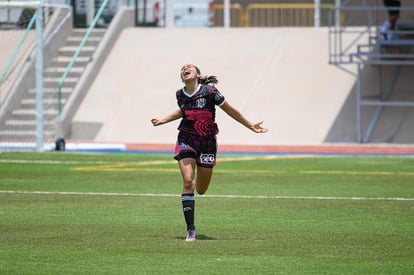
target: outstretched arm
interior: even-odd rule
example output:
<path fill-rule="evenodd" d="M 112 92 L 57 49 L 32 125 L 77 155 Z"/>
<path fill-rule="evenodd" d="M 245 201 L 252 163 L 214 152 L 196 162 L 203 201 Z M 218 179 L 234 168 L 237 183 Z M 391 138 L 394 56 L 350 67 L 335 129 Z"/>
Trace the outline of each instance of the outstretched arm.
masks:
<path fill-rule="evenodd" d="M 226 101 L 221 107 L 223 111 L 224 111 L 231 117 L 249 129 L 257 133 L 264 133 L 268 131 L 268 129 L 264 128 L 260 125 L 264 122 L 263 121 L 258 123 L 253 123 L 248 120 L 236 109 L 232 106 Z"/>
<path fill-rule="evenodd" d="M 159 118 L 155 118 L 151 119 L 151 124 L 152 122 L 153 126 L 157 126 L 173 121 L 178 119 L 182 117 L 182 113 L 180 109 L 178 109 L 173 112 L 165 117 L 160 119 Z"/>

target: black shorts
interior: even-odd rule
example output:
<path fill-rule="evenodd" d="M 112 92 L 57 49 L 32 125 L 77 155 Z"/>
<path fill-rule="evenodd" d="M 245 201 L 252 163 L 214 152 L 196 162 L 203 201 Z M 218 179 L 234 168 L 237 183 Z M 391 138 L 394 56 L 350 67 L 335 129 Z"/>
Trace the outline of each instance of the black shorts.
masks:
<path fill-rule="evenodd" d="M 401 2 L 397 0 L 383 0 L 385 6 L 388 8 L 398 8 L 401 6 Z M 399 15 L 400 14 L 400 10 L 398 9 L 394 9 L 390 10 L 390 9 L 388 10 L 388 14 L 391 16 L 395 15 Z"/>
<path fill-rule="evenodd" d="M 178 135 L 177 141 L 175 149 L 174 158 L 178 161 L 185 158 L 194 158 L 198 166 L 208 168 L 212 168 L 216 165 L 217 143 L 216 135 L 202 136 L 184 132 L 180 131 Z"/>

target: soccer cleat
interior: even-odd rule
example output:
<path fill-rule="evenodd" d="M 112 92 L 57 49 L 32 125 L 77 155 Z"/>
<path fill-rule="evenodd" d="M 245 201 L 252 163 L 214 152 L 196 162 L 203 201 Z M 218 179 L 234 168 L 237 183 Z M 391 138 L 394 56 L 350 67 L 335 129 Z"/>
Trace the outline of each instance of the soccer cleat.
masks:
<path fill-rule="evenodd" d="M 196 240 L 196 231 L 195 229 L 191 229 L 187 231 L 187 236 L 185 240 L 185 242 L 195 242 Z"/>

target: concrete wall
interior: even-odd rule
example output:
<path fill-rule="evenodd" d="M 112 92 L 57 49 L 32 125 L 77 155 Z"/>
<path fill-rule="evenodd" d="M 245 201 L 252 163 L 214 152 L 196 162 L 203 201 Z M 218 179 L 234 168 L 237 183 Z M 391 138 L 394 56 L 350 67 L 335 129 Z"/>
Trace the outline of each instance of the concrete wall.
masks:
<path fill-rule="evenodd" d="M 364 99 L 369 100 L 378 100 L 380 88 L 383 92 L 383 95 L 387 94 L 387 89 L 392 88 L 392 92 L 389 97 L 389 101 L 409 102 L 414 102 L 414 88 L 412 76 L 414 75 L 414 66 L 365 66 L 362 71 L 361 84 L 361 92 Z M 373 143 L 381 143 L 410 144 L 414 143 L 414 107 L 384 107 L 379 116 L 368 142 Z M 356 100 L 356 84 L 349 94 L 349 95 L 340 111 L 324 142 L 343 142 L 341 143 L 355 142 L 355 135 L 348 134 L 356 131 L 356 123 L 357 119 L 356 114 L 357 107 Z M 364 106 L 361 110 L 363 132 L 361 136 L 365 136 L 372 119 L 377 111 L 377 107 L 370 107 Z M 395 76 L 395 83 L 391 85 L 393 77 Z"/>
<path fill-rule="evenodd" d="M 219 144 L 275 145 L 282 144 L 290 145 L 317 144 L 339 142 L 357 142 L 355 79 L 356 65 L 347 66 L 348 72 L 328 63 L 328 30 L 324 28 L 261 28 L 159 29 L 129 27 L 120 29 L 118 36 L 111 36 L 112 47 L 105 52 L 105 61 L 96 70 L 96 79 L 84 90 L 85 96 L 82 102 L 78 99 L 76 104 L 78 108 L 70 124 L 71 134 L 65 138 L 103 142 L 150 143 L 175 143 L 178 121 L 158 127 L 152 127 L 150 118 L 164 116 L 176 109 L 175 91 L 183 86 L 178 75 L 180 68 L 184 63 L 193 63 L 199 66 L 203 74 L 217 75 L 219 79 L 218 89 L 226 96 L 227 100 L 252 121 L 264 121 L 264 125 L 271 130 L 266 134 L 260 135 L 251 132 L 230 118 L 218 108 L 217 119 L 220 129 Z M 414 143 L 414 113 L 412 108 L 386 108 L 381 116 L 370 142 L 383 143 Z M 412 81 L 413 67 L 404 67 L 395 88 L 399 91 L 393 98 L 413 100 Z M 369 96 L 375 95 L 377 68 L 367 66 L 364 70 L 363 94 Z M 363 111 L 363 127 L 367 127 L 374 110 L 366 107 Z"/>
<path fill-rule="evenodd" d="M 95 141 L 108 141 L 142 143 L 174 143 L 178 121 L 158 127 L 153 127 L 150 122 L 151 118 L 167 115 L 176 108 L 175 91 L 183 86 L 179 76 L 181 64 L 193 63 L 199 66 L 203 74 L 213 74 L 218 76 L 220 82 L 217 87 L 226 97 L 228 101 L 254 122 L 264 120 L 264 125 L 270 129 L 269 133 L 261 135 L 251 132 L 230 118 L 222 111 L 218 109 L 217 118 L 220 129 L 219 142 L 223 144 L 319 144 L 324 142 L 327 134 L 335 120 L 354 84 L 354 77 L 334 66 L 328 64 L 328 35 L 326 29 L 301 28 L 253 29 L 156 29 L 126 28 L 120 35 L 74 117 L 74 125 L 102 125 L 92 138 Z M 70 137 L 82 140 L 82 127 L 74 127 L 78 130 Z M 85 131 L 90 139 L 90 132 Z"/>
<path fill-rule="evenodd" d="M 134 12 L 133 8 L 121 7 L 107 30 L 103 39 L 99 44 L 97 49 L 84 71 L 80 80 L 63 110 L 62 119 L 59 123 L 57 137 L 76 137 L 80 131 L 82 138 L 89 138 L 91 134 L 89 134 L 91 128 L 95 129 L 96 127 L 89 125 L 85 127 L 78 127 L 79 123 L 73 123 L 72 120 L 79 106 L 90 89 L 92 83 L 99 74 L 102 66 L 123 29 L 134 25 Z"/>
<path fill-rule="evenodd" d="M 0 98 L 2 105 L 0 116 L 3 119 L 7 119 L 3 117 L 10 113 L 15 107 L 16 109 L 15 102 L 20 102 L 21 99 L 28 90 L 36 86 L 36 52 L 35 43 L 33 43 L 33 51 L 28 53 L 24 64 L 22 64 L 21 68 L 14 68 L 18 73 L 11 73 L 11 79 L 7 81 L 14 84 L 11 87 L 5 86 L 5 93 L 3 89 Z M 58 55 L 59 48 L 66 44 L 66 39 L 72 32 L 72 17 L 68 10 L 64 9 L 58 9 L 53 15 L 52 20 L 59 21 L 63 18 L 67 19 L 60 26 L 59 30 L 52 34 L 52 37 L 47 44 L 43 45 L 43 69 L 47 68 L 52 62 L 54 57 Z M 9 58 L 17 45 L 16 43 L 11 43 L 9 48 L 7 47 L 3 50 L 9 55 L 4 55 Z M 35 30 L 30 31 L 29 37 L 35 40 Z M 7 32 L 6 30 L 3 37 L 0 33 L 0 39 L 6 38 Z M 51 34 L 50 30 L 44 30 L 44 33 Z M 23 36 L 23 31 L 21 30 L 16 31 Z M 4 59 L 0 64 L 5 66 Z M 26 49 L 21 49 L 23 53 Z M 20 36 L 15 36 L 20 38 Z"/>

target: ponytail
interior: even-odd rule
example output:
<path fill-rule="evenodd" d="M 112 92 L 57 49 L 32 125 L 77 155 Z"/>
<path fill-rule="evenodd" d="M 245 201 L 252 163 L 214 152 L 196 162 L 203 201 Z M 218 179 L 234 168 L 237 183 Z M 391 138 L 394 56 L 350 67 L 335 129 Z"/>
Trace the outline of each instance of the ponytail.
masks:
<path fill-rule="evenodd" d="M 213 76 L 201 76 L 198 81 L 201 84 L 208 84 L 212 83 L 214 85 L 218 83 L 218 81 L 217 77 L 212 75 Z"/>
<path fill-rule="evenodd" d="M 199 83 L 202 84 L 207 84 L 205 85 L 212 83 L 214 85 L 218 83 L 218 81 L 217 77 L 212 75 L 211 76 L 207 76 L 207 75 L 205 76 L 201 76 L 198 80 Z M 193 67 L 195 67 L 198 74 L 202 74 L 201 73 L 200 69 L 196 66 Z"/>

